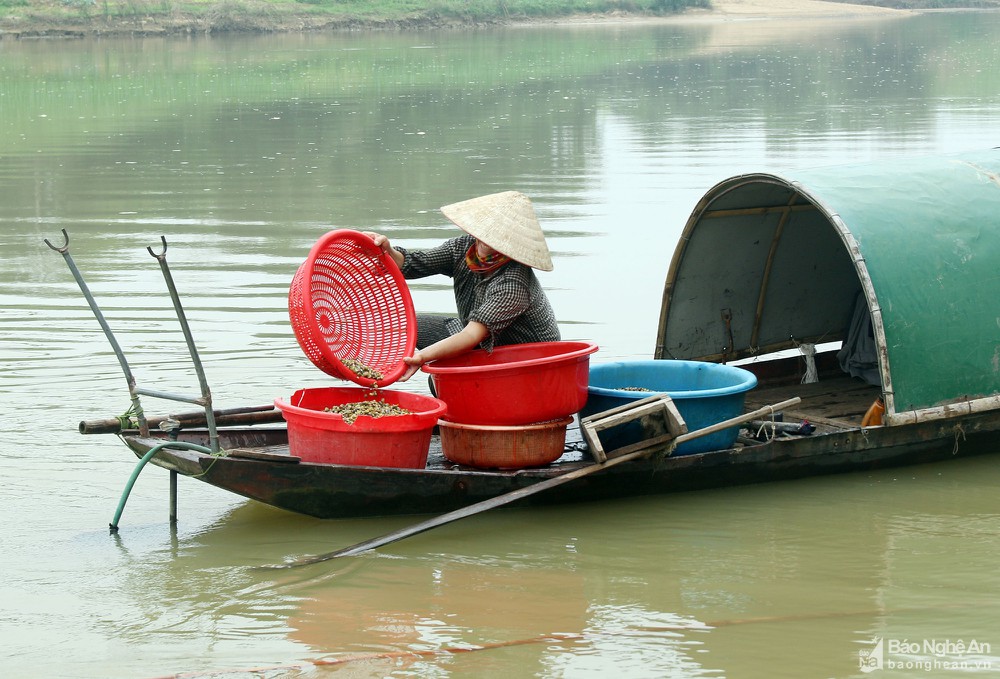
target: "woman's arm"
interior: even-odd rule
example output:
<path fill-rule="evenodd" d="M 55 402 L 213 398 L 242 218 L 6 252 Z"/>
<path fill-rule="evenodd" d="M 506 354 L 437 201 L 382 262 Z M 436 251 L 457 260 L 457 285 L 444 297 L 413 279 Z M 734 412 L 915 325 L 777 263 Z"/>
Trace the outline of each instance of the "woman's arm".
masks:
<path fill-rule="evenodd" d="M 398 248 L 391 245 L 387 236 L 371 232 L 364 232 L 379 247 L 392 258 L 406 279 L 422 278 L 433 275 L 455 276 L 456 267 L 463 263 L 466 251 L 474 240 L 469 236 L 461 236 L 449 239 L 436 246 L 418 249 Z"/>
<path fill-rule="evenodd" d="M 415 352 L 413 356 L 402 359 L 409 367 L 399 381 L 405 381 L 418 371 L 421 366 L 428 361 L 445 358 L 463 353 L 476 347 L 489 335 L 489 329 L 484 324 L 471 320 L 461 331 Z"/>

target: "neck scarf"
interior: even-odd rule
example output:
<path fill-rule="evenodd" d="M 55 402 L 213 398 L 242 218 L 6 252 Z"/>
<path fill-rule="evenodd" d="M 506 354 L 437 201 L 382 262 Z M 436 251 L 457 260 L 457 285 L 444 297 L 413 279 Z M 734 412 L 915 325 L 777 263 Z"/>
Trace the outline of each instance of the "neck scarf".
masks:
<path fill-rule="evenodd" d="M 510 257 L 498 252 L 495 252 L 486 257 L 480 257 L 475 243 L 473 243 L 467 252 L 465 259 L 468 268 L 472 271 L 480 273 L 486 273 L 494 271 L 510 261 Z"/>

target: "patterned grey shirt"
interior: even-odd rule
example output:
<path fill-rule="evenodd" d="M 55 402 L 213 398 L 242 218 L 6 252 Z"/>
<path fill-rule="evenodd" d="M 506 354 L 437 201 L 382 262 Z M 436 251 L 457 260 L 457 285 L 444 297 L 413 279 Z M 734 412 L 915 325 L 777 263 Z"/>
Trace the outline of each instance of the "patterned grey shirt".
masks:
<path fill-rule="evenodd" d="M 446 241 L 437 247 L 424 250 L 410 250 L 395 248 L 406 257 L 401 270 L 406 280 L 440 274 L 452 277 L 455 297 L 460 320 L 463 327 L 470 321 L 476 321 L 488 327 L 489 335 L 480 345 L 490 351 L 495 346 L 531 342 L 556 341 L 560 339 L 560 333 L 553 310 L 532 269 L 514 260 L 490 273 L 477 273 L 469 269 L 465 260 L 466 254 L 475 241 L 472 236 L 464 235 Z"/>

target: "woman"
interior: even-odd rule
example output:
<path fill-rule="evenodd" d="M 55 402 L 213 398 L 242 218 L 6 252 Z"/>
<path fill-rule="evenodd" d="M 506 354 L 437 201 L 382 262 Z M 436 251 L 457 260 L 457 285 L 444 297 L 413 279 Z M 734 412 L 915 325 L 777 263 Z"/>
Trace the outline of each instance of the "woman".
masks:
<path fill-rule="evenodd" d="M 392 246 L 385 235 L 369 233 L 375 243 L 391 256 L 407 280 L 438 274 L 452 276 L 458 319 L 420 313 L 417 317 L 417 350 L 412 357 L 403 358 L 409 367 L 400 380 L 405 381 L 426 362 L 459 354 L 478 347 L 491 351 L 497 345 L 560 340 L 560 334 L 553 310 L 532 269 L 551 271 L 553 267 L 545 238 L 529 199 L 519 192 L 509 191 L 476 198 L 441 207 L 442 214 L 468 234 L 450 239 L 432 249 L 414 250 Z"/>

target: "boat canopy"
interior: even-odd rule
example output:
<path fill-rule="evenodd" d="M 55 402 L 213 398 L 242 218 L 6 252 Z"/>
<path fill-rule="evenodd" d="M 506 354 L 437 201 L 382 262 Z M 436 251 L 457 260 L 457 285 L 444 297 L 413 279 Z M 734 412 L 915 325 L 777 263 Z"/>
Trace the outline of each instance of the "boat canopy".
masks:
<path fill-rule="evenodd" d="M 797 347 L 856 339 L 858 316 L 869 322 L 874 382 L 883 386 L 887 425 L 947 417 L 1000 407 L 1000 148 L 964 154 L 903 159 L 864 165 L 840 166 L 795 172 L 793 178 L 764 173 L 736 175 L 712 187 L 698 203 L 687 222 L 672 258 L 664 290 L 655 357 L 728 362 Z"/>

